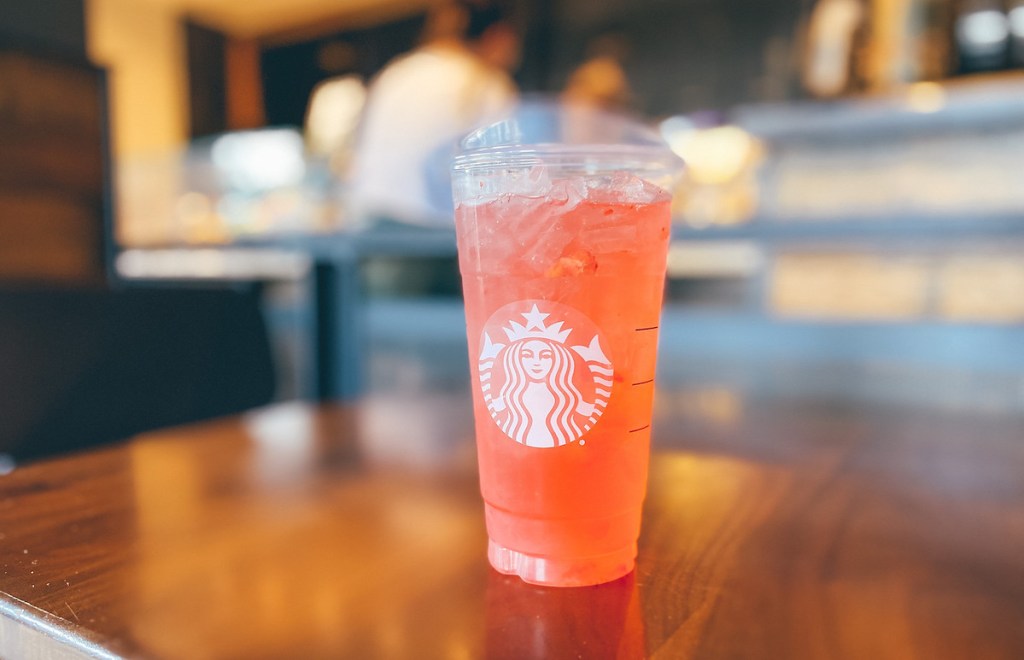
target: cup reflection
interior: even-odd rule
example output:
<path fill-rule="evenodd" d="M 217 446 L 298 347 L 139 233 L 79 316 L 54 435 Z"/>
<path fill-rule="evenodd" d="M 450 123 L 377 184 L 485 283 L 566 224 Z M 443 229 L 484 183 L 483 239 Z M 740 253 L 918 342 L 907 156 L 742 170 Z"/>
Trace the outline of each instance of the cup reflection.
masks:
<path fill-rule="evenodd" d="M 517 577 L 504 575 L 492 570 L 489 576 L 486 601 L 486 657 L 490 659 L 513 658 L 520 660 L 557 658 L 614 659 L 646 658 L 644 624 L 634 572 L 615 581 L 590 587 L 568 588 L 541 587 L 525 583 Z"/>

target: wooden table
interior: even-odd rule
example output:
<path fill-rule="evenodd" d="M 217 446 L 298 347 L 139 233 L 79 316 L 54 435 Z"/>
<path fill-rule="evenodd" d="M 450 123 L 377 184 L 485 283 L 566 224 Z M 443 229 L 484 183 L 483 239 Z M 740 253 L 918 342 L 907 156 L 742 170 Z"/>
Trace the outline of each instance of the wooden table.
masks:
<path fill-rule="evenodd" d="M 991 415 L 829 407 L 808 402 L 752 403 L 729 391 L 712 389 L 659 395 L 650 483 L 637 571 L 629 577 L 600 587 L 564 590 L 536 588 L 489 570 L 484 556 L 485 534 L 475 478 L 470 416 L 465 397 L 374 398 L 346 407 L 282 406 L 236 418 L 153 433 L 123 445 L 27 466 L 0 478 L 0 646 L 1 657 L 310 658 L 633 658 L 1024 658 L 1024 419 Z"/>

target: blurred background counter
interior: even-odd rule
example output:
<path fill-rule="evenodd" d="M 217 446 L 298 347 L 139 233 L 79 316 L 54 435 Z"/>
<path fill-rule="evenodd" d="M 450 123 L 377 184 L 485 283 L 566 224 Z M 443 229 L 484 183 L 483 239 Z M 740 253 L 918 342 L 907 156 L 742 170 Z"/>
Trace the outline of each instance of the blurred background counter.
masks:
<path fill-rule="evenodd" d="M 691 167 L 677 194 L 659 378 L 666 392 L 697 389 L 718 402 L 749 395 L 993 410 L 1024 411 L 1024 194 L 1018 182 L 1024 159 L 1024 11 L 1020 2 L 923 0 L 660 1 L 576 0 L 464 3 L 388 0 L 233 3 L 226 0 L 17 0 L 0 16 L 2 148 L 9 157 L 0 168 L 0 276 L 6 279 L 195 287 L 215 283 L 256 285 L 277 353 L 279 399 L 347 396 L 375 389 L 414 393 L 430 388 L 463 389 L 468 373 L 450 209 L 399 221 L 353 208 L 351 182 L 362 129 L 383 71 L 424 51 L 470 53 L 513 82 L 524 97 L 537 93 L 632 113 L 656 128 Z M 498 21 L 453 19 L 450 6 L 496 9 Z M 487 32 L 495 22 L 512 30 Z"/>
<path fill-rule="evenodd" d="M 1024 168 L 1024 79 L 1007 77 L 942 84 L 917 82 L 888 95 L 842 101 L 742 105 L 726 113 L 679 114 L 656 122 L 666 139 L 691 165 L 677 194 L 675 236 L 670 254 L 667 309 L 662 344 L 661 382 L 673 388 L 710 383 L 750 391 L 1018 410 L 1024 405 L 1024 296 L 1024 194 L 1014 182 Z M 128 167 L 122 179 L 183 182 L 157 199 L 129 198 L 121 205 L 127 249 L 116 258 L 120 274 L 130 278 L 205 278 L 253 276 L 275 283 L 266 299 L 292 379 L 290 395 L 310 395 L 329 377 L 343 395 L 368 387 L 463 386 L 466 360 L 451 228 L 393 224 L 368 225 L 346 214 L 344 185 L 330 174 L 327 162 L 310 156 L 299 132 L 277 129 L 228 135 L 199 143 L 177 160 L 166 160 L 161 178 Z M 336 330 L 342 356 L 336 377 L 309 372 L 317 357 L 303 352 L 316 334 L 316 312 L 317 274 L 346 273 L 332 291 L 346 302 L 328 316 L 344 321 Z M 233 164 L 214 155 L 231 143 L 244 154 Z M 288 254 L 287 274 L 267 254 Z M 275 182 L 291 162 L 291 180 Z M 273 162 L 278 172 L 253 166 Z M 138 192 L 126 184 L 122 196 Z"/>
<path fill-rule="evenodd" d="M 679 357 L 723 356 L 741 380 L 761 379 L 754 364 L 805 364 L 810 372 L 771 380 L 772 391 L 795 389 L 826 395 L 854 394 L 875 400 L 1020 409 L 1022 395 L 1020 346 L 1024 316 L 1024 197 L 1014 181 L 1024 169 L 1024 86 L 1016 77 L 985 77 L 945 83 L 913 83 L 885 96 L 841 101 L 742 107 L 732 112 L 732 125 L 693 134 L 692 122 L 677 118 L 662 124 L 668 139 L 690 156 L 692 178 L 679 194 L 679 230 L 670 257 L 670 316 L 679 315 L 682 335 L 664 343 L 668 351 L 693 347 Z M 708 370 L 722 376 L 720 363 Z"/>

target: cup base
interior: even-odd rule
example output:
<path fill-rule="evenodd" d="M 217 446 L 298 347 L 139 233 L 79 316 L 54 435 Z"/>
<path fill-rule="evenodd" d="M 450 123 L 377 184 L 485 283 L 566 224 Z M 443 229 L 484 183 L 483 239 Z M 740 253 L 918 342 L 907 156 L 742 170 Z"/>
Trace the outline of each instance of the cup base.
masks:
<path fill-rule="evenodd" d="M 610 553 L 589 557 L 561 559 L 531 555 L 504 547 L 492 540 L 488 542 L 488 559 L 493 568 L 503 574 L 518 576 L 527 583 L 543 586 L 570 587 L 590 586 L 613 581 L 628 574 L 634 569 L 637 550 L 635 545 Z"/>

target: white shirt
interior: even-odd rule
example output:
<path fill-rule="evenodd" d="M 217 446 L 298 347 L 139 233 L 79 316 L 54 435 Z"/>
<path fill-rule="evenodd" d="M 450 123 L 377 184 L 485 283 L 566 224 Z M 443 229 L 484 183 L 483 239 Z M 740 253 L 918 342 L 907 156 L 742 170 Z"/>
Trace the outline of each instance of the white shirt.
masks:
<path fill-rule="evenodd" d="M 385 216 L 409 222 L 424 223 L 450 222 L 448 215 L 432 202 L 426 174 L 427 160 L 440 147 L 451 142 L 470 130 L 495 118 L 514 101 L 515 89 L 507 75 L 480 62 L 471 52 L 457 45 L 428 45 L 389 64 L 372 83 L 355 152 L 350 187 L 352 209 L 361 216 Z"/>

